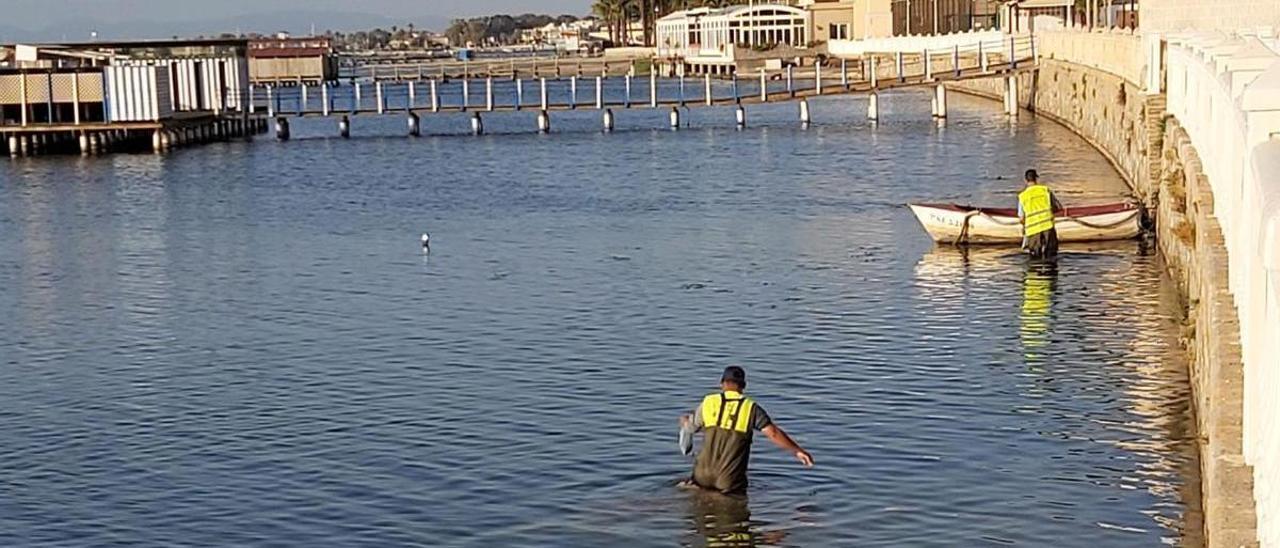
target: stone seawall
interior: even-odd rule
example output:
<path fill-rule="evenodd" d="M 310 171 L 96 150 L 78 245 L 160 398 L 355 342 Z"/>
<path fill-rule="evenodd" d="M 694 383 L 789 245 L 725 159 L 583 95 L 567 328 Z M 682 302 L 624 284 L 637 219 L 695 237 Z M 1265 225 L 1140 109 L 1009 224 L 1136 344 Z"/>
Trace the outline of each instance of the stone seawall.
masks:
<path fill-rule="evenodd" d="M 1178 283 L 1187 321 L 1184 343 L 1191 358 L 1190 378 L 1195 398 L 1201 462 L 1201 488 L 1205 545 L 1212 547 L 1257 547 L 1252 472 L 1242 455 L 1243 376 L 1239 324 L 1234 298 L 1228 289 L 1227 252 L 1221 228 L 1213 214 L 1213 196 L 1187 134 L 1166 113 L 1166 97 L 1144 93 L 1138 85 L 1112 73 L 1060 59 L 1041 59 L 1040 71 L 1018 77 L 1020 106 L 1069 128 L 1097 148 L 1126 179 L 1138 199 L 1145 204 L 1157 228 L 1157 237 L 1171 277 Z M 953 90 L 1001 101 L 1006 83 L 1001 78 L 950 83 Z"/>

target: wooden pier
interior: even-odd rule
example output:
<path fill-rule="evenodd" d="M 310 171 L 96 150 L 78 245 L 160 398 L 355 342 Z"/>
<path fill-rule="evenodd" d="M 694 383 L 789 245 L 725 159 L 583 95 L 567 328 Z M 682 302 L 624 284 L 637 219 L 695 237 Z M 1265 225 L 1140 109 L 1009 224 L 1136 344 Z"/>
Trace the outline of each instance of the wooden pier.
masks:
<path fill-rule="evenodd" d="M 288 139 L 288 119 L 299 117 L 340 117 L 339 133 L 348 136 L 352 117 L 401 113 L 408 117 L 409 134 L 417 135 L 420 115 L 470 113 L 474 133 L 483 133 L 482 113 L 535 110 L 538 131 L 548 131 L 552 111 L 601 110 L 604 129 L 612 129 L 615 109 L 672 109 L 672 123 L 678 123 L 680 108 L 702 106 L 737 106 L 736 123 L 745 125 L 744 105 L 792 101 L 799 103 L 801 122 L 809 122 L 808 98 L 846 94 L 869 94 L 868 119 L 879 120 L 879 92 L 912 87 L 933 87 L 933 116 L 947 117 L 946 83 L 981 78 L 1005 78 L 1007 93 L 1017 95 L 1016 75 L 1036 69 L 1034 46 L 1027 48 L 1010 38 L 1008 49 L 985 49 L 980 43 L 971 48 L 952 47 L 945 51 L 875 53 L 852 59 L 834 59 L 802 69 L 791 67 L 772 72 L 761 70 L 759 74 L 661 78 L 654 72 L 638 78 L 632 74 L 525 78 L 517 71 L 506 77 L 413 79 L 402 81 L 357 82 L 348 86 L 301 86 L 294 88 L 250 88 L 248 102 L 250 111 L 276 120 L 277 137 Z M 1017 116 L 1016 98 L 1005 103 L 1015 105 L 1007 113 Z"/>

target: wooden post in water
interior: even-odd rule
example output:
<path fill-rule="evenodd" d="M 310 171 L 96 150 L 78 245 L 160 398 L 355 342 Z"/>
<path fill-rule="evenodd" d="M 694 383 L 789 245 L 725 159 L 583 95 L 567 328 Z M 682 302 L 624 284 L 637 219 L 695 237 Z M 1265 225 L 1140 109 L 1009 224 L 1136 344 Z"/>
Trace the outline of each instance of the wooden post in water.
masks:
<path fill-rule="evenodd" d="M 540 107 L 542 111 L 546 111 L 548 108 L 548 101 L 547 80 L 545 76 L 540 79 Z"/>
<path fill-rule="evenodd" d="M 578 75 L 574 75 L 570 77 L 570 102 L 569 109 L 576 109 L 578 101 Z"/>
<path fill-rule="evenodd" d="M 625 91 L 624 94 L 624 108 L 630 108 L 631 104 L 632 86 L 632 74 L 628 74 L 624 76 Z"/>
<path fill-rule="evenodd" d="M 679 106 L 685 106 L 685 76 L 683 72 L 681 72 L 678 77 L 678 102 Z"/>
<path fill-rule="evenodd" d="M 300 86 L 300 102 L 298 108 L 298 114 L 300 115 L 306 110 L 308 103 L 308 87 L 306 83 L 302 83 Z"/>
<path fill-rule="evenodd" d="M 523 79 L 519 78 L 515 78 L 515 91 L 516 95 L 515 99 L 514 110 L 520 111 L 523 103 Z"/>
<path fill-rule="evenodd" d="M 407 91 L 408 97 L 407 110 L 411 111 L 415 108 L 416 104 L 416 96 L 415 81 L 409 81 L 407 85 Z"/>
<path fill-rule="evenodd" d="M 595 79 L 595 85 L 596 109 L 604 109 L 603 86 L 603 78 L 598 75 Z"/>
<path fill-rule="evenodd" d="M 437 86 L 437 80 L 431 79 L 429 85 L 430 99 L 431 112 L 439 112 L 440 105 Z"/>
<path fill-rule="evenodd" d="M 786 89 L 790 97 L 794 97 L 795 93 L 793 73 L 793 65 L 788 65 L 786 69 Z"/>
<path fill-rule="evenodd" d="M 878 115 L 879 111 L 878 104 L 878 92 L 873 91 L 868 95 L 869 101 L 867 114 L 868 120 L 874 122 L 878 121 Z"/>
<path fill-rule="evenodd" d="M 869 79 L 872 89 L 876 89 L 878 86 L 878 78 L 877 57 L 873 53 L 869 61 L 869 72 L 870 74 Z"/>
<path fill-rule="evenodd" d="M 383 114 L 385 110 L 385 104 L 383 90 L 383 84 L 380 80 L 375 83 L 375 92 L 377 104 L 376 107 L 377 114 Z"/>
<path fill-rule="evenodd" d="M 989 64 L 983 41 L 979 41 L 978 46 L 978 54 L 980 66 L 980 71 L 984 73 L 988 72 L 988 68 Z"/>
<path fill-rule="evenodd" d="M 273 97 L 273 91 L 272 87 L 269 83 L 266 87 L 267 102 L 268 108 L 268 117 L 275 117 L 275 111 Z M 24 107 L 24 118 L 26 109 Z"/>
<path fill-rule="evenodd" d="M 486 111 L 494 111 L 493 79 L 492 76 L 488 76 L 486 79 Z"/>
<path fill-rule="evenodd" d="M 362 100 L 361 93 L 361 85 L 358 81 L 354 85 L 354 98 L 351 109 L 351 112 L 354 113 L 358 111 L 361 105 Z"/>
<path fill-rule="evenodd" d="M 329 116 L 330 110 L 329 90 L 327 82 L 321 84 L 322 102 L 321 108 L 323 117 Z"/>
<path fill-rule="evenodd" d="M 841 87 L 848 91 L 849 85 L 849 81 L 847 63 L 847 59 L 843 58 L 841 60 Z"/>
<path fill-rule="evenodd" d="M 960 53 L 960 48 L 958 44 L 953 47 L 953 53 L 952 58 L 954 74 L 957 79 L 961 76 Z"/>
<path fill-rule="evenodd" d="M 466 111 L 469 107 L 470 85 L 470 81 L 468 77 L 464 77 L 462 81 L 462 110 Z"/>
<path fill-rule="evenodd" d="M 704 98 L 706 106 L 713 106 L 714 100 L 712 93 L 712 86 L 711 75 L 708 73 L 704 75 Z"/>
<path fill-rule="evenodd" d="M 254 103 L 255 89 L 255 85 L 251 83 L 248 87 L 247 97 L 248 101 L 248 112 L 251 114 L 255 113 L 256 107 Z M 92 146 L 92 135 L 90 139 L 90 143 Z"/>

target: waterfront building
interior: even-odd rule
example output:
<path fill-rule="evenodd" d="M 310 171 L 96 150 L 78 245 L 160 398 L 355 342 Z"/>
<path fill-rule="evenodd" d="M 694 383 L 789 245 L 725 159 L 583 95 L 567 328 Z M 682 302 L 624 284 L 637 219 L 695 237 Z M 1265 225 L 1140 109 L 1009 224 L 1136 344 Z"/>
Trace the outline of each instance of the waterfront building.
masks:
<path fill-rule="evenodd" d="M 657 20 L 657 57 L 667 63 L 712 72 L 728 73 L 735 70 L 737 60 L 753 50 L 759 52 L 805 48 L 811 41 L 811 12 L 801 8 L 777 3 L 758 3 L 720 8 L 699 8 L 674 12 Z"/>
<path fill-rule="evenodd" d="M 1004 10 L 1003 17 L 1008 23 L 1008 28 L 1014 32 L 1026 32 L 1058 30 L 1071 25 L 1074 18 L 1076 0 L 1014 0 L 1006 3 Z"/>
<path fill-rule="evenodd" d="M 828 42 L 832 40 L 858 40 L 868 38 L 888 37 L 892 34 L 893 15 L 891 7 L 891 0 L 801 0 L 796 4 L 810 13 L 810 29 L 809 34 L 814 42 Z"/>
<path fill-rule="evenodd" d="M 998 18 L 1002 4 L 1001 0 L 892 0 L 893 35 L 945 34 L 998 28 Z"/>
<path fill-rule="evenodd" d="M 338 65 L 331 39 L 327 37 L 308 37 L 294 38 L 285 36 L 250 40 L 248 44 L 249 79 L 253 84 L 309 83 L 316 84 L 337 79 Z"/>

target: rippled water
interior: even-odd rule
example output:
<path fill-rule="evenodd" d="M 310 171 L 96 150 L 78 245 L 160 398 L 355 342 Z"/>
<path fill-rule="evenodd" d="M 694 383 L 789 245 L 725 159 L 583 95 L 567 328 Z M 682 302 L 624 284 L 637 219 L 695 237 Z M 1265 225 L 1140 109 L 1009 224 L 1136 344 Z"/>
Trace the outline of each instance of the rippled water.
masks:
<path fill-rule="evenodd" d="M 941 129 L 929 120 L 926 94 L 884 96 L 881 126 L 867 127 L 864 100 L 839 98 L 814 102 L 814 127 L 794 125 L 794 104 L 753 108 L 748 130 L 734 131 L 730 109 L 693 110 L 686 131 L 664 131 L 664 112 L 619 112 L 619 133 L 599 134 L 597 112 L 556 115 L 557 135 L 534 136 L 532 113 L 489 116 L 490 136 L 466 138 L 466 117 L 424 118 L 425 138 L 407 139 L 401 118 L 354 119 L 352 140 L 337 139 L 332 120 L 295 122 L 293 141 L 220 144 L 155 155 L 0 160 L 0 508 L 0 544 L 8 546 L 698 546 L 722 541 L 793 546 L 1131 546 L 1196 542 L 1195 464 L 1185 367 L 1158 260 L 1136 243 L 1067 250 L 1057 269 L 1034 268 L 1007 250 L 935 250 L 902 203 L 919 198 L 1013 202 L 1014 179 L 1028 166 L 1037 166 L 1068 203 L 1104 200 L 1123 193 L 1123 184 L 1098 154 L 1059 126 L 1025 119 L 1010 127 L 993 103 L 953 96 L 951 120 Z M 758 438 L 748 502 L 688 493 L 673 486 L 690 468 L 675 448 L 675 416 L 692 408 L 730 362 L 747 366 L 753 396 L 818 459 L 810 471 Z M 434 252 L 424 257 L 417 239 L 430 230 Z"/>

